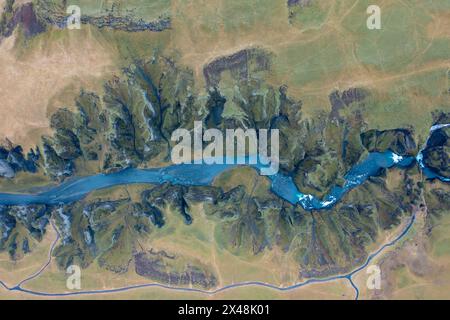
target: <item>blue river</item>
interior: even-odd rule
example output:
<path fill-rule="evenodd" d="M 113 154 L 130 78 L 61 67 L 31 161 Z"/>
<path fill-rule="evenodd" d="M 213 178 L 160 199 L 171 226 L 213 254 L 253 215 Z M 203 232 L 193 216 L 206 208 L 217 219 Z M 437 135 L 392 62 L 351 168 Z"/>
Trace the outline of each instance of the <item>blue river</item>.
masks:
<path fill-rule="evenodd" d="M 0 205 L 11 205 L 44 204 L 52 205 L 67 204 L 81 199 L 91 192 L 96 190 L 124 184 L 141 183 L 160 184 L 168 182 L 174 184 L 190 186 L 202 186 L 211 185 L 215 178 L 225 171 L 238 165 L 221 164 L 210 164 L 190 165 L 184 164 L 152 169 L 135 169 L 131 168 L 111 174 L 102 174 L 86 177 L 81 177 L 67 181 L 42 193 L 36 194 L 16 194 L 0 193 Z M 328 195 L 321 200 L 311 195 L 302 193 L 298 190 L 291 177 L 279 173 L 268 177 L 271 181 L 271 189 L 273 193 L 293 204 L 297 204 L 308 210 L 317 210 L 329 208 L 338 202 L 347 192 L 361 184 L 371 176 L 379 174 L 380 170 L 393 167 L 405 168 L 410 166 L 416 161 L 426 176 L 431 179 L 439 179 L 445 182 L 450 182 L 449 178 L 440 176 L 427 167 L 423 161 L 423 151 L 427 146 L 427 142 L 416 157 L 402 157 L 392 152 L 376 153 L 370 153 L 367 158 L 354 166 L 345 176 L 345 183 L 341 186 L 335 186 Z M 362 270 L 378 255 L 387 247 L 392 247 L 406 235 L 415 221 L 415 213 L 408 224 L 396 238 L 368 256 L 364 264 L 348 273 L 326 278 L 314 278 L 286 287 L 280 287 L 267 283 L 255 281 L 239 282 L 210 291 L 193 288 L 174 287 L 156 283 L 142 284 L 112 289 L 57 293 L 43 292 L 24 289 L 22 285 L 40 275 L 50 264 L 55 246 L 60 238 L 60 235 L 53 223 L 51 224 L 58 235 L 52 245 L 47 262 L 39 271 L 19 282 L 16 286 L 10 287 L 0 280 L 0 286 L 9 291 L 18 291 L 40 296 L 61 296 L 82 295 L 119 292 L 148 287 L 159 287 L 172 290 L 213 294 L 236 287 L 251 286 L 260 286 L 267 287 L 281 291 L 288 291 L 314 283 L 322 283 L 342 279 L 348 279 L 356 294 L 355 299 L 359 298 L 359 290 L 351 278 Z M 441 128 L 450 126 L 450 124 L 432 126 L 430 133 Z M 259 172 L 262 166 L 258 164 L 254 165 L 247 164 Z"/>
<path fill-rule="evenodd" d="M 0 205 L 19 205 L 40 204 L 55 205 L 68 204 L 80 200 L 92 191 L 120 185 L 141 183 L 156 184 L 170 183 L 175 185 L 194 186 L 206 186 L 211 185 L 216 177 L 227 170 L 244 165 L 252 167 L 259 172 L 263 165 L 259 164 L 206 164 L 181 164 L 158 168 L 146 169 L 130 168 L 110 174 L 99 174 L 91 176 L 74 178 L 49 189 L 45 192 L 34 194 L 0 193 Z M 342 199 L 347 192 L 363 183 L 370 177 L 379 174 L 381 170 L 394 167 L 405 168 L 411 166 L 416 160 L 419 166 L 428 178 L 437 178 L 448 183 L 448 178 L 438 176 L 427 168 L 422 161 L 422 149 L 416 157 L 403 157 L 392 152 L 375 153 L 369 153 L 365 159 L 354 166 L 345 176 L 345 181 L 343 185 L 333 187 L 328 195 L 321 199 L 309 194 L 304 194 L 299 190 L 290 176 L 279 173 L 267 177 L 271 180 L 271 192 L 294 205 L 300 205 L 306 210 L 317 210 L 330 208 Z M 430 128 L 430 132 L 450 125 L 436 125 Z"/>
<path fill-rule="evenodd" d="M 233 164 L 180 164 L 160 168 L 146 169 L 129 168 L 110 174 L 101 174 L 69 180 L 42 193 L 34 194 L 0 193 L 0 205 L 17 205 L 38 204 L 57 205 L 70 203 L 81 199 L 92 191 L 120 185 L 141 183 L 156 184 L 170 183 L 175 185 L 194 186 L 206 186 L 211 185 L 216 177 L 227 170 L 240 166 Z M 336 186 L 332 189 L 331 193 L 321 200 L 309 194 L 304 194 L 299 191 L 291 177 L 278 173 L 267 177 L 271 180 L 271 189 L 274 194 L 291 203 L 301 205 L 304 209 L 308 210 L 329 208 L 341 199 L 345 193 L 364 182 L 371 176 L 378 174 L 381 169 L 395 166 L 406 167 L 410 165 L 416 160 L 412 157 L 403 158 L 391 152 L 383 153 L 370 153 L 366 159 L 353 167 L 345 176 L 345 183 L 342 187 Z M 259 164 L 243 164 L 252 167 L 259 172 L 263 166 Z"/>

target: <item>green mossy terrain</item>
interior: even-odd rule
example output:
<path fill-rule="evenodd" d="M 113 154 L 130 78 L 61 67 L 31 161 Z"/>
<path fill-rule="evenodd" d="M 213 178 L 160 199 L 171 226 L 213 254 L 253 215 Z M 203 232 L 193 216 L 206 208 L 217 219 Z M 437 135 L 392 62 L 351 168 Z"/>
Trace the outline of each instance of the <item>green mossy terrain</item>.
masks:
<path fill-rule="evenodd" d="M 146 168 L 170 164 L 171 133 L 178 128 L 192 129 L 195 121 L 201 121 L 205 128 L 230 129 L 280 129 L 280 170 L 291 177 L 301 192 L 323 197 L 335 186 L 343 184 L 345 174 L 371 152 L 392 151 L 403 156 L 416 156 L 424 141 L 424 134 L 432 124 L 450 122 L 448 74 L 440 70 L 404 80 L 383 94 L 369 86 L 346 86 L 326 91 L 318 109 L 310 107 L 311 95 L 293 94 L 291 88 L 274 75 L 287 75 L 282 79 L 300 86 L 327 80 L 352 66 L 352 60 L 342 46 L 336 45 L 336 34 L 324 34 L 318 42 L 296 42 L 277 50 L 256 45 L 238 49 L 229 54 L 218 55 L 201 66 L 201 85 L 196 71 L 181 62 L 183 55 L 165 42 L 176 30 L 171 29 L 172 1 L 155 1 L 144 7 L 140 1 L 129 1 L 126 5 L 108 1 L 74 1 L 83 8 L 82 22 L 99 29 L 99 33 L 118 47 L 124 61 L 129 62 L 122 72 L 103 84 L 102 92 L 81 91 L 72 108 L 62 106 L 48 117 L 53 134 L 43 136 L 41 143 L 28 153 L 14 144 L 0 147 L 0 187 L 3 192 L 16 182 L 13 189 L 27 191 L 81 176 L 112 172 L 131 167 Z M 412 214 L 413 206 L 421 204 L 423 195 L 431 213 L 430 224 L 448 212 L 448 191 L 424 180 L 416 165 L 401 171 L 383 171 L 346 195 L 335 207 L 322 211 L 308 211 L 282 200 L 270 192 L 268 181 L 246 167 L 223 173 L 210 187 L 152 186 L 147 185 L 121 192 L 114 188 L 98 191 L 70 205 L 58 206 L 0 206 L 0 250 L 7 251 L 12 259 L 20 259 L 32 250 L 32 241 L 41 241 L 53 218 L 62 238 L 53 253 L 59 267 L 63 269 L 72 264 L 86 268 L 93 264 L 111 272 L 125 273 L 133 269 L 140 276 L 164 283 L 195 286 L 210 289 L 217 285 L 219 276 L 214 270 L 212 263 L 163 251 L 148 251 L 142 243 L 154 242 L 161 232 L 176 234 L 168 220 L 182 221 L 176 228 L 195 228 L 198 207 L 213 226 L 213 238 L 218 247 L 238 257 L 247 258 L 278 250 L 295 261 L 298 278 L 322 277 L 349 271 L 363 262 L 377 241 Z M 364 20 L 351 15 L 343 17 L 342 26 L 358 38 L 353 53 L 365 67 L 394 74 L 413 62 L 441 61 L 450 57 L 447 39 L 435 40 L 422 56 L 416 54 L 428 45 L 422 32 L 410 28 L 411 24 L 426 24 L 430 17 L 394 3 L 383 21 L 396 25 L 380 34 L 367 33 Z M 279 6 L 272 1 L 229 1 L 220 8 L 229 17 L 223 26 L 209 26 L 229 34 L 238 30 L 253 30 L 255 23 L 271 15 Z M 332 9 L 344 10 L 337 5 L 328 8 L 317 1 L 298 0 L 286 2 L 286 24 L 297 30 L 318 30 L 325 24 Z M 449 177 L 450 129 L 446 128 L 431 136 L 424 156 L 424 163 L 442 176 Z M 65 1 L 33 1 L 34 10 L 40 26 L 54 29 L 63 22 Z M 424 101 L 433 103 L 432 108 L 416 114 L 416 95 L 427 97 Z M 13 5 L 9 1 L 0 21 L 1 29 L 12 20 Z M 162 32 L 161 39 L 152 43 L 141 41 L 146 32 Z M 366 1 L 356 5 L 364 14 Z M 436 250 L 444 253 L 447 239 Z M 442 9 L 430 1 L 431 10 Z M 26 183 L 39 176 L 39 183 Z M 399 47 L 398 38 L 407 42 Z"/>
<path fill-rule="evenodd" d="M 364 102 L 364 95 L 354 89 L 329 95 L 334 111 L 328 115 L 324 113 L 314 120 L 301 118 L 301 101 L 290 98 L 285 87 L 274 88 L 253 76 L 243 80 L 237 72 L 231 78 L 239 90 L 224 95 L 217 89 L 210 91 L 206 101 L 188 89 L 194 86 L 191 72 L 165 57 L 155 57 L 147 62 L 139 62 L 124 71 L 124 78 L 117 78 L 105 84 L 105 95 L 100 97 L 93 93 L 82 92 L 76 102 L 76 113 L 63 108 L 56 111 L 49 120 L 55 135 L 43 138 L 43 157 L 37 161 L 37 166 L 53 179 L 62 180 L 71 175 L 85 175 L 130 167 L 146 167 L 153 158 L 166 163 L 171 144 L 170 133 L 177 128 L 192 126 L 194 120 L 204 121 L 205 126 L 223 129 L 239 127 L 278 128 L 281 134 L 281 170 L 292 175 L 300 189 L 323 197 L 367 152 L 392 150 L 404 154 L 414 154 L 416 146 L 411 132 L 405 129 L 382 132 L 364 130 L 364 120 L 359 113 L 346 117 L 340 115 L 340 110 L 351 104 Z M 189 213 L 190 203 L 203 203 L 206 216 L 214 220 L 218 227 L 217 234 L 221 246 L 238 255 L 257 255 L 276 246 L 293 256 L 298 263 L 299 277 L 323 276 L 348 270 L 365 259 L 367 246 L 376 241 L 379 230 L 388 229 L 398 224 L 402 215 L 408 213 L 418 194 L 417 190 L 411 191 L 407 170 L 402 184 L 392 191 L 387 188 L 384 174 L 370 180 L 344 198 L 341 203 L 326 212 L 308 212 L 279 199 L 267 189 L 256 193 L 240 184 L 225 192 L 220 186 L 199 188 L 164 185 L 142 191 L 139 202 L 129 198 L 104 200 L 95 197 L 58 208 L 47 208 L 46 217 L 53 214 L 62 233 L 62 242 L 54 252 L 58 264 L 64 268 L 73 263 L 86 267 L 95 261 L 102 267 L 115 272 L 125 272 L 139 250 L 139 240 L 157 228 L 163 228 L 168 208 L 187 224 L 195 223 Z M 241 112 L 237 114 L 229 113 L 225 118 L 220 111 L 230 99 Z M 7 245 L 13 253 L 18 240 L 8 236 Z M 161 272 L 138 270 L 143 274 L 152 274 L 157 278 L 164 278 Z M 138 255 L 139 262 L 150 268 L 153 264 Z M 212 280 L 205 280 L 204 286 L 209 287 Z M 191 272 L 180 270 L 178 276 Z"/>

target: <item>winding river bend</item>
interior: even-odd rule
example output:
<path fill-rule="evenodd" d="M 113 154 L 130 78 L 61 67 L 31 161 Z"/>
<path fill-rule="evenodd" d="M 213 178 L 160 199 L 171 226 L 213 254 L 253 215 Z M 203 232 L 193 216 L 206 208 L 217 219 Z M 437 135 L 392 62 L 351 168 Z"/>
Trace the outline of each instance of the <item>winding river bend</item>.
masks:
<path fill-rule="evenodd" d="M 55 205 L 68 204 L 81 199 L 93 191 L 120 185 L 141 183 L 156 184 L 170 183 L 175 185 L 194 186 L 206 186 L 211 185 L 216 177 L 227 170 L 239 166 L 234 164 L 180 164 L 160 168 L 144 169 L 130 168 L 111 174 L 100 174 L 72 179 L 50 189 L 42 193 L 34 194 L 0 193 L 0 205 L 19 205 L 40 204 Z M 299 191 L 291 177 L 280 173 L 268 177 L 271 181 L 271 191 L 281 198 L 295 205 L 300 205 L 306 210 L 317 210 L 329 208 L 336 204 L 347 192 L 363 183 L 370 177 L 379 174 L 380 170 L 393 167 L 405 168 L 411 166 L 416 160 L 424 173 L 428 178 L 437 178 L 445 182 L 450 182 L 449 178 L 439 176 L 424 165 L 422 153 L 424 149 L 421 149 L 416 157 L 403 157 L 389 151 L 381 153 L 376 152 L 370 153 L 365 159 L 354 166 L 345 176 L 345 181 L 343 185 L 333 187 L 328 195 L 321 199 L 309 194 L 305 194 Z M 449 126 L 450 123 L 431 126 L 430 133 Z M 263 166 L 259 164 L 243 164 L 253 168 L 259 172 Z"/>
<path fill-rule="evenodd" d="M 167 182 L 185 185 L 210 185 L 215 177 L 232 166 L 228 165 L 179 165 L 155 169 L 128 169 L 109 175 L 102 174 L 83 178 L 64 183 L 41 194 L 14 194 L 0 193 L 0 204 L 11 205 L 20 205 L 40 203 L 51 204 L 63 204 L 79 200 L 92 191 L 117 185 L 132 183 L 150 183 L 155 184 Z M 321 200 L 311 195 L 303 194 L 298 190 L 290 177 L 279 174 L 271 176 L 273 192 L 282 198 L 294 204 L 298 204 L 308 210 L 329 208 L 339 201 L 346 192 L 361 184 L 370 177 L 378 173 L 380 169 L 394 167 L 408 167 L 416 161 L 424 173 L 429 178 L 436 178 L 446 182 L 450 182 L 449 178 L 440 176 L 424 165 L 422 152 L 426 149 L 427 143 L 415 157 L 402 157 L 391 152 L 379 153 L 372 153 L 364 160 L 355 166 L 347 173 L 343 187 L 335 187 L 328 196 Z M 342 274 L 326 278 L 313 278 L 285 287 L 281 287 L 267 283 L 256 281 L 239 282 L 209 291 L 194 288 L 176 287 L 155 283 L 147 283 L 111 289 L 96 290 L 73 292 L 47 292 L 31 290 L 21 287 L 27 282 L 40 276 L 46 269 L 51 262 L 54 248 L 61 236 L 52 222 L 53 227 L 57 233 L 57 237 L 52 244 L 47 261 L 37 272 L 21 281 L 17 285 L 10 287 L 4 282 L 0 280 L 0 286 L 9 291 L 16 291 L 38 296 L 53 297 L 114 293 L 142 288 L 155 287 L 164 288 L 170 290 L 201 293 L 210 295 L 233 288 L 249 286 L 256 286 L 265 287 L 280 291 L 290 291 L 314 283 L 324 283 L 342 279 L 348 280 L 355 291 L 355 299 L 359 299 L 359 290 L 352 278 L 387 248 L 392 247 L 406 235 L 414 223 L 416 217 L 415 212 L 406 226 L 397 237 L 384 245 L 369 256 L 363 264 L 347 274 Z M 432 126 L 430 134 L 439 129 L 450 126 L 450 124 Z M 257 171 L 259 165 L 252 165 Z"/>

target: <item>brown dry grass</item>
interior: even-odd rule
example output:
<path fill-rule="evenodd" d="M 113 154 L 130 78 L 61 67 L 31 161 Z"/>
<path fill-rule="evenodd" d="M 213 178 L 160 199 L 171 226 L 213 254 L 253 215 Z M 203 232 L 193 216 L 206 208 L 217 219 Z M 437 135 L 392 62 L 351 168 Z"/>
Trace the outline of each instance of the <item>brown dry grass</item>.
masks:
<path fill-rule="evenodd" d="M 427 34 L 430 38 L 434 39 L 435 38 L 450 38 L 450 33 L 447 31 L 450 30 L 450 12 L 443 12 L 445 13 L 441 13 L 434 15 L 432 21 L 428 24 L 427 29 Z"/>
<path fill-rule="evenodd" d="M 86 27 L 81 30 L 64 31 L 58 30 L 37 37 L 26 44 L 26 54 L 20 54 L 20 50 L 16 44 L 19 38 L 15 35 L 4 40 L 0 45 L 0 108 L 2 116 L 0 123 L 0 137 L 6 137 L 15 143 L 21 144 L 26 148 L 32 147 L 39 142 L 40 134 L 48 131 L 48 112 L 62 105 L 71 105 L 76 95 L 82 87 L 93 90 L 101 89 L 101 79 L 111 74 L 114 68 L 112 63 L 114 52 L 105 41 L 98 40 L 91 28 Z"/>

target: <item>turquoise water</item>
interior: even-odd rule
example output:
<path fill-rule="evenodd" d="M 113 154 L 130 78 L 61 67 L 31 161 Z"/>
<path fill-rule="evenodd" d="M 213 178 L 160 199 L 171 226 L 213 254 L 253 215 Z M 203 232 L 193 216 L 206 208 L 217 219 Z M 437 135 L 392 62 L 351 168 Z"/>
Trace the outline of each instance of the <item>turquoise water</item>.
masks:
<path fill-rule="evenodd" d="M 250 166 L 261 174 L 261 169 L 269 167 L 257 162 L 253 156 L 244 159 L 236 159 L 235 163 L 239 160 L 245 164 L 187 164 L 173 165 L 160 168 L 144 169 L 130 168 L 111 174 L 102 174 L 72 179 L 41 193 L 33 194 L 0 193 L 0 205 L 17 205 L 38 204 L 57 205 L 71 203 L 81 199 L 93 191 L 119 185 L 140 183 L 157 184 L 170 183 L 175 185 L 194 186 L 207 186 L 212 184 L 215 178 L 225 171 L 238 166 Z M 271 191 L 281 198 L 295 205 L 300 205 L 306 210 L 318 210 L 333 207 L 349 191 L 365 182 L 369 177 L 378 175 L 382 169 L 394 167 L 405 168 L 411 165 L 416 161 L 426 176 L 431 179 L 437 178 L 445 182 L 450 182 L 449 178 L 440 176 L 425 166 L 421 149 L 416 157 L 403 157 L 389 151 L 381 153 L 370 153 L 367 158 L 355 165 L 345 176 L 345 183 L 341 186 L 335 186 L 322 200 L 310 194 L 304 194 L 299 190 L 290 176 L 280 173 L 266 177 L 271 180 Z M 450 126 L 450 123 L 431 126 L 430 133 Z M 252 160 L 255 164 L 250 164 Z"/>
<path fill-rule="evenodd" d="M 128 169 L 108 175 L 102 174 L 86 177 L 82 177 L 65 182 L 42 193 L 36 194 L 16 194 L 0 193 L 0 204 L 7 205 L 48 204 L 67 204 L 81 199 L 92 191 L 123 184 L 142 183 L 161 184 L 167 182 L 174 184 L 190 186 L 199 185 L 211 185 L 215 177 L 238 165 L 220 164 L 206 165 L 208 164 L 190 165 L 184 164 L 152 169 Z M 450 182 L 448 178 L 440 176 L 425 166 L 422 160 L 422 148 L 416 157 L 402 157 L 391 152 L 377 153 L 370 153 L 367 158 L 354 166 L 345 176 L 345 183 L 341 186 L 335 186 L 328 195 L 321 200 L 311 195 L 302 193 L 298 190 L 291 177 L 279 173 L 268 177 L 271 181 L 271 189 L 273 193 L 293 204 L 297 204 L 308 210 L 316 210 L 330 208 L 335 204 L 350 190 L 360 185 L 370 177 L 378 174 L 382 169 L 394 167 L 406 168 L 416 162 L 428 178 L 437 178 L 446 182 Z M 125 291 L 145 287 L 161 287 L 172 290 L 183 291 L 193 291 L 208 294 L 212 294 L 235 287 L 248 286 L 263 286 L 282 291 L 290 290 L 313 283 L 319 283 L 343 279 L 349 280 L 356 293 L 356 299 L 358 299 L 359 291 L 352 279 L 355 274 L 362 270 L 379 254 L 386 248 L 393 246 L 405 236 L 413 224 L 415 219 L 414 214 L 409 223 L 399 236 L 379 249 L 368 257 L 363 265 L 349 273 L 321 279 L 311 279 L 286 287 L 279 287 L 266 283 L 255 281 L 237 283 L 220 288 L 213 291 L 205 291 L 198 289 L 166 286 L 161 284 L 144 284 L 113 289 L 85 291 L 72 293 L 53 293 L 28 290 L 20 287 L 26 282 L 39 276 L 46 268 L 50 264 L 53 250 L 60 237 L 59 233 L 53 225 L 58 235 L 57 239 L 53 242 L 47 263 L 36 273 L 22 281 L 14 287 L 8 287 L 4 282 L 0 281 L 0 285 L 10 291 L 18 291 L 41 296 L 65 296 L 83 294 L 96 294 Z M 429 132 L 450 126 L 449 124 L 433 126 Z M 258 164 L 243 164 L 252 167 L 259 172 L 262 166 Z"/>
<path fill-rule="evenodd" d="M 175 185 L 194 186 L 209 186 L 216 177 L 227 170 L 240 166 L 250 166 L 259 172 L 265 166 L 258 164 L 181 164 L 161 168 L 145 169 L 130 168 L 111 174 L 101 174 L 78 178 L 65 182 L 42 193 L 36 194 L 22 194 L 0 193 L 0 204 L 7 205 L 45 204 L 52 205 L 67 204 L 81 199 L 92 191 L 111 187 L 119 185 L 139 183 L 162 184 L 167 182 Z M 378 174 L 381 169 L 388 168 L 395 166 L 402 167 L 407 167 L 416 160 L 412 157 L 403 158 L 391 152 L 384 153 L 370 153 L 366 159 L 351 169 L 345 177 L 345 184 L 341 187 L 337 186 L 332 189 L 331 193 L 323 199 L 319 199 L 311 195 L 300 192 L 294 183 L 291 177 L 279 173 L 268 177 L 271 181 L 271 191 L 281 198 L 293 204 L 298 204 L 307 210 L 330 208 L 343 197 L 345 193 L 364 182 L 371 176 Z"/>

